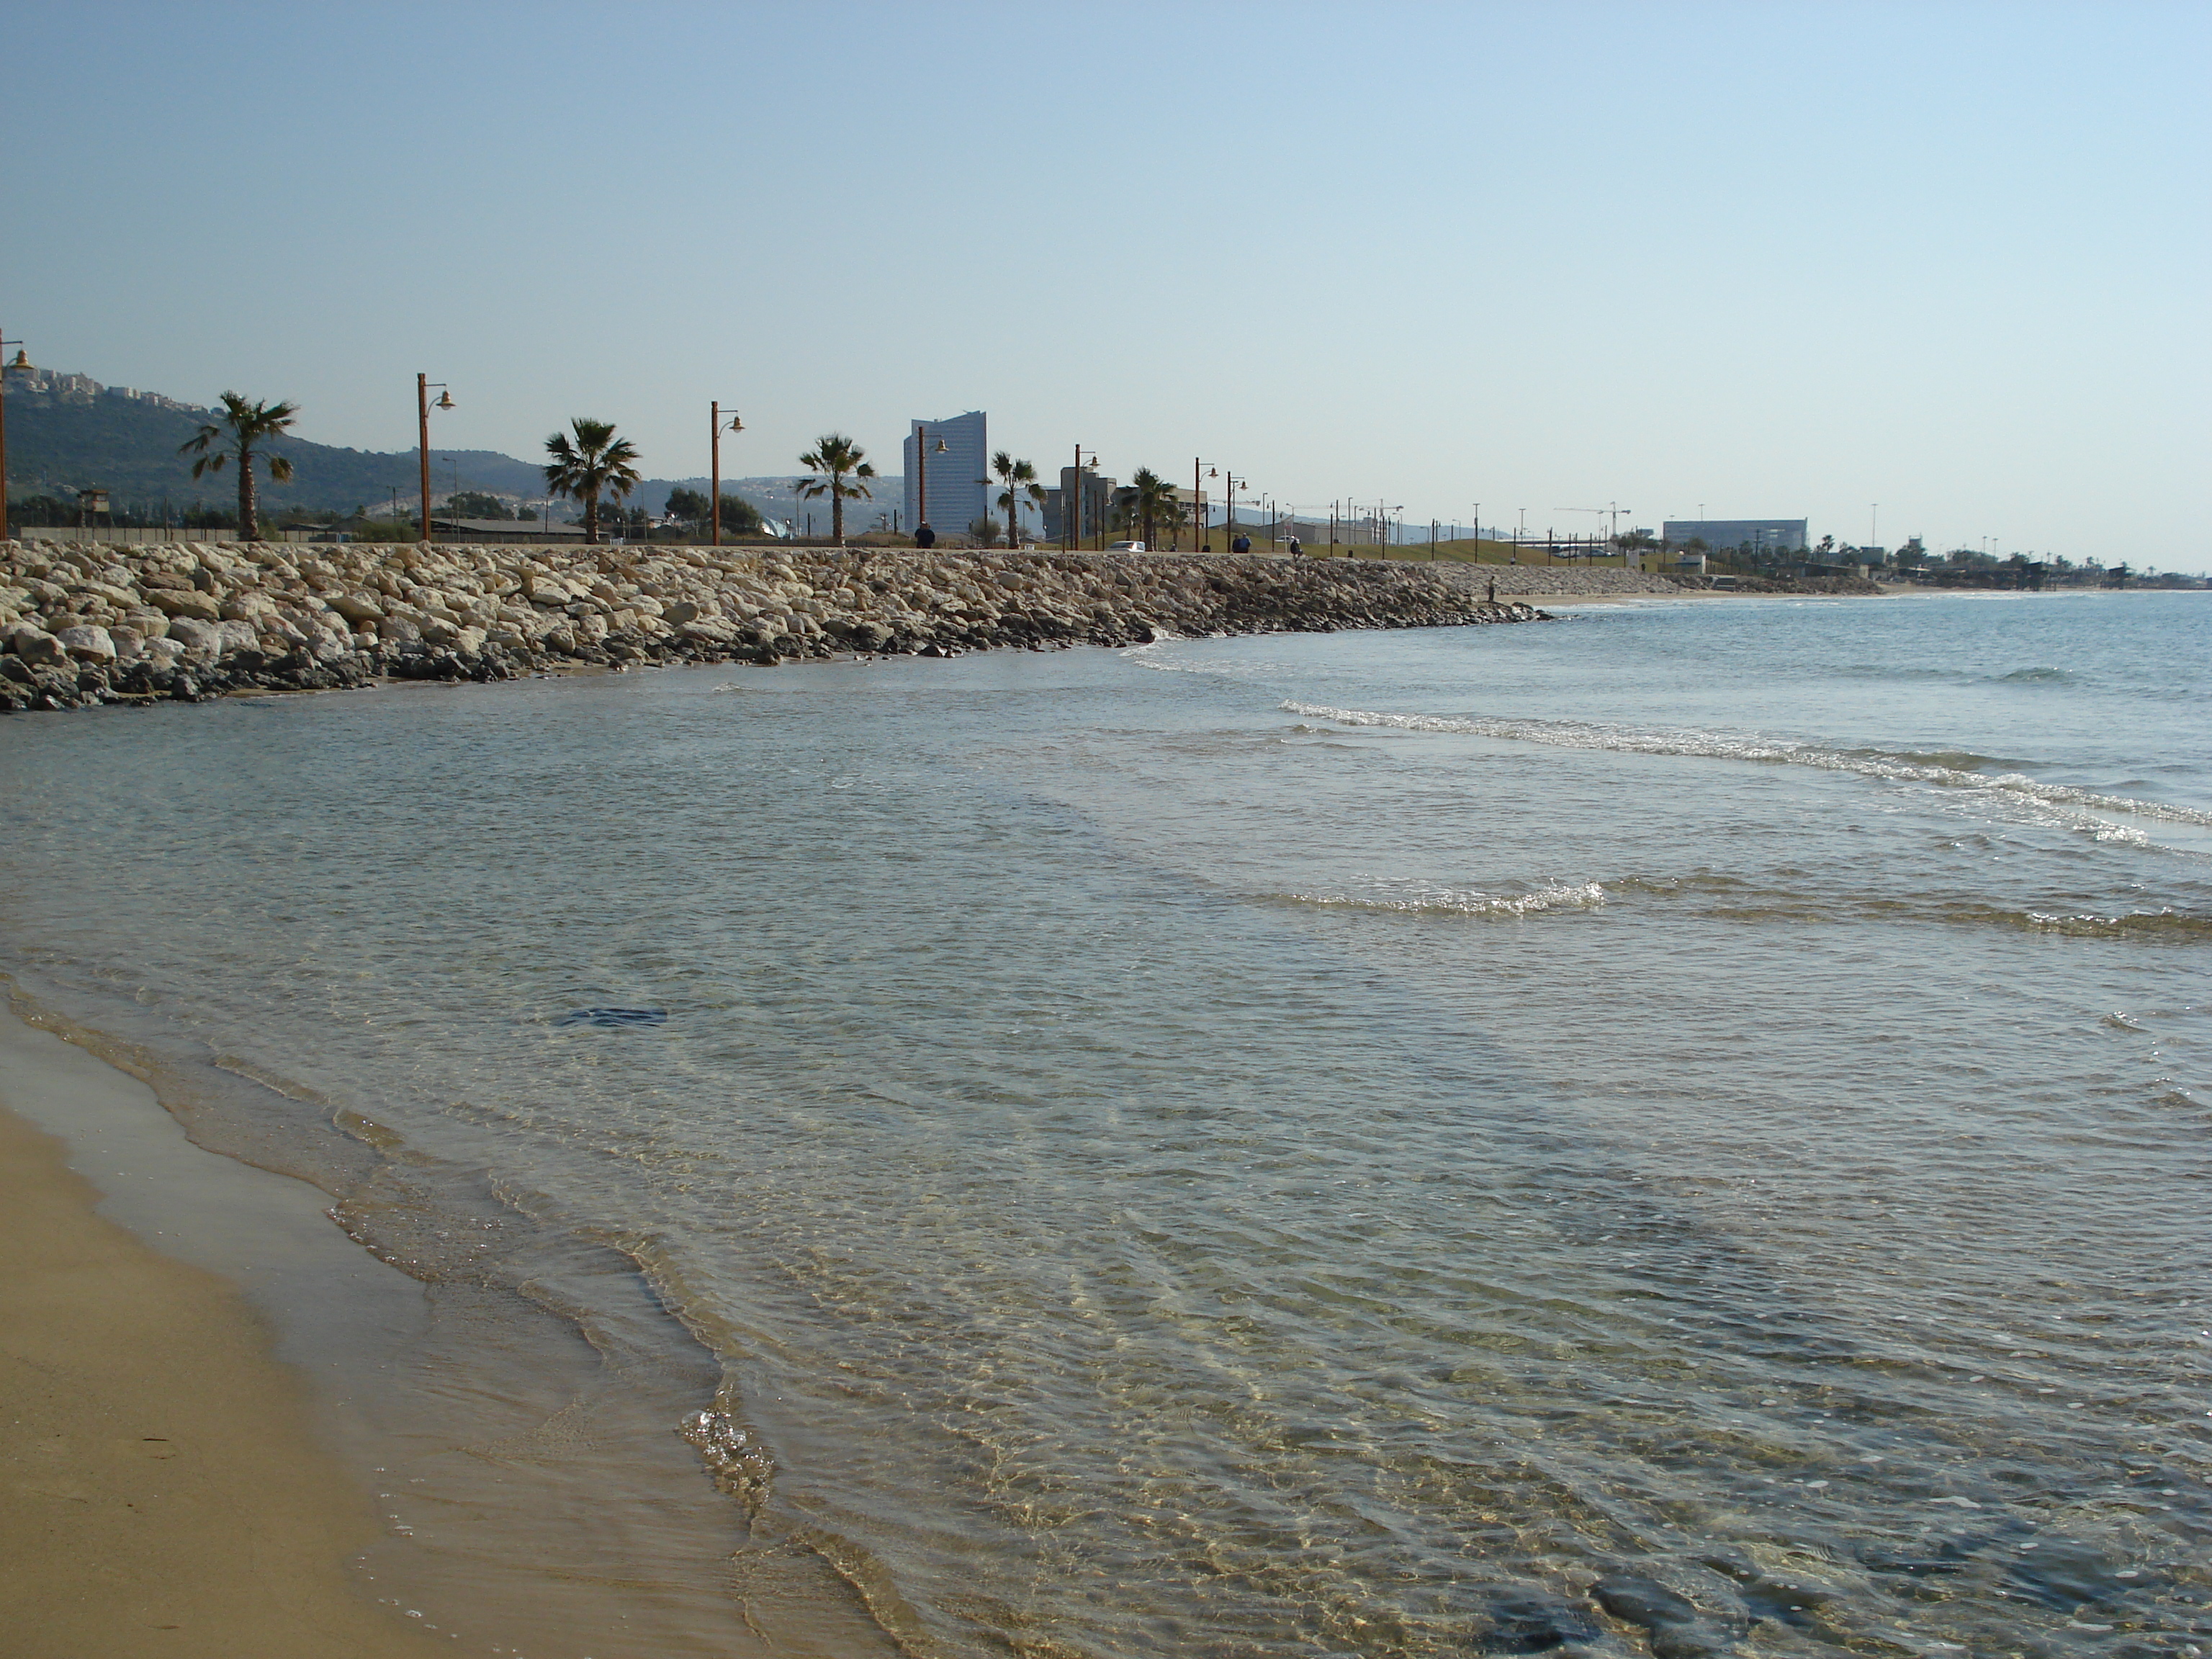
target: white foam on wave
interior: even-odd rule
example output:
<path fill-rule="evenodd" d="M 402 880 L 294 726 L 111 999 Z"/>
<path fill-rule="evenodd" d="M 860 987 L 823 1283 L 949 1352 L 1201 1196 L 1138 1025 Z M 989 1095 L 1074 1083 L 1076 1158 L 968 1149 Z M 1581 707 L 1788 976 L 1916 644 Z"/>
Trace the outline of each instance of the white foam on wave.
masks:
<path fill-rule="evenodd" d="M 1592 882 L 1577 884 L 1550 884 L 1520 895 L 1494 895 L 1471 890 L 1426 887 L 1402 896 L 1291 892 L 1265 896 L 1273 902 L 1314 908 L 1378 913 L 1443 915 L 1512 918 L 1560 909 L 1588 909 L 1601 907 L 1607 896 L 1601 884 Z"/>
<path fill-rule="evenodd" d="M 2179 823 L 2212 827 L 2212 812 L 2036 781 L 2019 773 L 1991 774 L 1890 757 L 1867 750 L 1843 751 L 1789 739 L 1732 736 L 1693 731 L 1649 731 L 1593 724 L 1415 714 L 1339 708 L 1287 701 L 1279 706 L 1285 711 L 1354 726 L 1473 735 L 1559 747 L 1782 763 L 1964 790 L 1998 791 L 2040 804 L 2090 812 L 2119 813 Z"/>

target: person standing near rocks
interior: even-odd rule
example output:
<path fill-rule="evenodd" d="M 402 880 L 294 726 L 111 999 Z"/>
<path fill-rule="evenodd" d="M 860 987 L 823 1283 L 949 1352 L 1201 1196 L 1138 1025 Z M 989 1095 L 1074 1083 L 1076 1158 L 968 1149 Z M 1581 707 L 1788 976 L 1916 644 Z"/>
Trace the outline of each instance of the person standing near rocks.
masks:
<path fill-rule="evenodd" d="M 1240 532 L 1234 538 L 1231 544 L 1231 552 L 1239 555 L 1248 555 L 1251 550 L 1252 544 L 1249 537 Z"/>
<path fill-rule="evenodd" d="M 1497 591 L 1494 575 L 1488 580 L 1488 603 L 1494 606 L 1497 603 Z"/>
<path fill-rule="evenodd" d="M 1299 556 L 1302 551 L 1302 544 L 1300 539 L 1294 534 L 1288 538 L 1288 554 L 1294 558 Z"/>
<path fill-rule="evenodd" d="M 933 548 L 937 539 L 936 533 L 928 523 L 925 522 L 917 526 L 913 538 L 916 549 L 924 550 Z"/>

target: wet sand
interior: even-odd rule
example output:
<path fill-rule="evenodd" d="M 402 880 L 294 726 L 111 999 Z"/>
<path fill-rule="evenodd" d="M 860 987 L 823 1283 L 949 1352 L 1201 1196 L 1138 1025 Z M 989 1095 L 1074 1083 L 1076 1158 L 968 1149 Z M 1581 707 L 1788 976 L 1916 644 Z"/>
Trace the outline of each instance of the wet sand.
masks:
<path fill-rule="evenodd" d="M 714 1373 L 695 1360 L 668 1376 L 607 1360 L 565 1320 L 477 1285 L 422 1281 L 382 1261 L 332 1223 L 328 1193 L 195 1145 L 145 1081 L 0 1006 L 0 1631 L 7 1659 L 500 1653 L 533 1659 L 723 1659 L 755 1652 L 854 1659 L 894 1650 L 848 1583 L 799 1540 L 746 1525 L 741 1506 L 714 1488 L 676 1423 L 713 1396 Z M 632 1310 L 645 1325 L 668 1324 L 657 1303 Z M 604 1252 L 569 1273 L 623 1268 Z"/>
<path fill-rule="evenodd" d="M 368 1500 L 312 1441 L 301 1382 L 272 1357 L 269 1334 L 236 1289 L 211 1273 L 159 1255 L 94 1212 L 95 1190 L 66 1167 L 62 1143 L 0 1110 L 0 1626 L 16 1659 L 87 1659 L 154 1655 L 228 1659 L 321 1655 L 403 1659 L 454 1650 L 356 1595 L 343 1564 L 377 1531 Z"/>

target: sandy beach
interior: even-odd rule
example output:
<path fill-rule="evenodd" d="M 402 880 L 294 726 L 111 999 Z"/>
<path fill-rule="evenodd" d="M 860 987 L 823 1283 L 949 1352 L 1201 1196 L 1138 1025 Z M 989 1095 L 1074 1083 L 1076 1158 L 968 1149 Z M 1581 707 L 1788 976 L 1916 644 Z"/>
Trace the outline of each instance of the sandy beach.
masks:
<path fill-rule="evenodd" d="M 158 1254 L 94 1212 L 99 1194 L 66 1166 L 61 1143 L 0 1109 L 0 1624 L 17 1659 L 168 1655 L 228 1659 L 311 1654 L 397 1659 L 453 1650 L 356 1595 L 342 1563 L 375 1534 L 369 1501 L 310 1439 L 301 1382 L 271 1356 L 269 1335 L 238 1291 L 216 1275 Z"/>
<path fill-rule="evenodd" d="M 711 1376 L 689 1374 L 657 1387 L 611 1375 L 572 1328 L 521 1303 L 398 1273 L 332 1224 L 326 1192 L 196 1145 L 141 1078 L 0 1006 L 0 1608 L 9 1657 L 501 1653 L 532 1659 L 662 1659 L 759 1652 L 848 1656 L 890 1650 L 842 1580 L 810 1553 L 745 1530 L 739 1507 L 712 1486 L 675 1424 L 713 1393 Z"/>

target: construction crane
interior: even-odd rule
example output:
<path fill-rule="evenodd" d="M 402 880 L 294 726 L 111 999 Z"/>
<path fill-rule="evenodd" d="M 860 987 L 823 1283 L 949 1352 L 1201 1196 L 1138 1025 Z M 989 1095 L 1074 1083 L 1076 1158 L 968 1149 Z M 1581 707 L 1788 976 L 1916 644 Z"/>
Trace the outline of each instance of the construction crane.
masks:
<path fill-rule="evenodd" d="M 1632 513 L 1633 509 L 1620 508 L 1616 502 L 1609 502 L 1607 507 L 1556 507 L 1553 512 L 1587 514 L 1609 517 L 1608 540 L 1618 540 L 1618 521 L 1620 517 Z"/>

